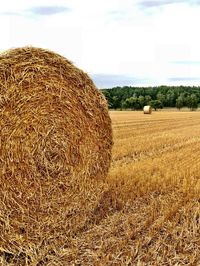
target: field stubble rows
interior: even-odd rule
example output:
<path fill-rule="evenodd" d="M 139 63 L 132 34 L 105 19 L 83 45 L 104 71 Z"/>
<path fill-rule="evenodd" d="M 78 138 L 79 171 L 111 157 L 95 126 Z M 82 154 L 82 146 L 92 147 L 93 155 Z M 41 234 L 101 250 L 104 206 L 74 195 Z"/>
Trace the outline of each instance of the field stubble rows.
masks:
<path fill-rule="evenodd" d="M 200 149 L 200 112 L 155 112 L 151 115 L 144 115 L 139 112 L 111 112 L 111 116 L 113 121 L 114 137 L 113 160 L 108 180 L 109 187 L 112 187 L 116 197 L 122 204 L 127 216 L 124 220 L 130 220 L 137 233 L 132 232 L 134 240 L 132 243 L 133 247 L 138 241 L 141 246 L 134 260 L 130 255 L 130 263 L 136 265 L 200 265 Z M 139 211 L 134 207 L 139 203 Z M 145 242 L 149 239 L 148 244 Z"/>
<path fill-rule="evenodd" d="M 54 252 L 49 253 L 47 249 L 41 250 L 41 257 L 46 257 L 47 265 L 135 265 L 139 266 L 154 265 L 191 265 L 196 266 L 200 265 L 200 112 L 155 112 L 151 115 L 145 115 L 140 112 L 116 112 L 110 112 L 113 123 L 114 144 L 112 165 L 101 197 L 97 205 L 83 228 L 66 241 L 66 245 L 59 250 L 54 247 Z"/>
<path fill-rule="evenodd" d="M 72 240 L 67 258 L 79 265 L 135 265 L 140 266 L 165 265 L 200 265 L 200 112 L 155 112 L 151 115 L 145 115 L 140 112 L 120 112 L 114 111 L 110 113 L 113 123 L 114 144 L 112 165 L 106 181 L 106 187 L 98 206 L 94 211 L 83 231 Z"/>

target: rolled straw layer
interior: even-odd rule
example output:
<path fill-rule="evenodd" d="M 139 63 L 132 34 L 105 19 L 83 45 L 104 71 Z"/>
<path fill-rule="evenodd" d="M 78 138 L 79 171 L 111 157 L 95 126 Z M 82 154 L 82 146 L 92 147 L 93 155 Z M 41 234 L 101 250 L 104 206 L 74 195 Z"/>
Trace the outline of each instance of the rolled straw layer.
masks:
<path fill-rule="evenodd" d="M 20 254 L 30 248 L 57 241 L 61 244 L 65 243 L 67 237 L 83 226 L 101 194 L 101 180 L 104 180 L 110 166 L 112 139 L 111 123 L 108 113 L 107 104 L 104 98 L 87 74 L 77 68 L 69 61 L 63 57 L 50 51 L 38 48 L 25 47 L 10 50 L 0 55 L 0 213 L 1 217 L 0 228 L 0 250 L 14 254 Z"/>

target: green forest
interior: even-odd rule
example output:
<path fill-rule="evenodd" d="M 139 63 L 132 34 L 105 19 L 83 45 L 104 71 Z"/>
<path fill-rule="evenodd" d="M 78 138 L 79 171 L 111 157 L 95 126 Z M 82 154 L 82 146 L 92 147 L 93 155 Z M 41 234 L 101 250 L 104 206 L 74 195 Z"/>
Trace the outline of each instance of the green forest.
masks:
<path fill-rule="evenodd" d="M 175 107 L 180 110 L 181 108 L 186 107 L 193 111 L 197 109 L 200 104 L 200 87 L 191 87 L 181 86 L 175 87 L 169 86 L 147 87 L 139 87 L 125 86 L 123 87 L 114 87 L 110 89 L 103 89 L 101 90 L 106 98 L 110 109 L 118 109 L 122 110 L 126 109 L 137 110 L 143 109 L 144 105 L 150 105 L 155 110 L 161 109 L 167 107 Z"/>

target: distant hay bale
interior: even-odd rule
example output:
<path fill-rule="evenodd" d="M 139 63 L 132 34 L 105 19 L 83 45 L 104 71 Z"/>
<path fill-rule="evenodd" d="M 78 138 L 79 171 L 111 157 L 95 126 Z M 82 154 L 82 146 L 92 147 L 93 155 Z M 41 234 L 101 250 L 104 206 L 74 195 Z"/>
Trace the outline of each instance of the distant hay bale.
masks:
<path fill-rule="evenodd" d="M 1 240 L 0 249 L 18 254 L 34 247 L 56 242 L 62 244 L 67 241 L 67 237 L 85 224 L 88 216 L 102 194 L 102 181 L 106 176 L 110 165 L 111 157 L 112 137 L 111 122 L 108 112 L 106 100 L 95 86 L 87 74 L 77 68 L 69 61 L 63 57 L 50 51 L 38 48 L 25 47 L 10 50 L 0 55 L 0 219 L 0 236 Z"/>
<path fill-rule="evenodd" d="M 143 110 L 144 114 L 151 114 L 152 113 L 152 109 L 151 106 L 144 106 Z"/>

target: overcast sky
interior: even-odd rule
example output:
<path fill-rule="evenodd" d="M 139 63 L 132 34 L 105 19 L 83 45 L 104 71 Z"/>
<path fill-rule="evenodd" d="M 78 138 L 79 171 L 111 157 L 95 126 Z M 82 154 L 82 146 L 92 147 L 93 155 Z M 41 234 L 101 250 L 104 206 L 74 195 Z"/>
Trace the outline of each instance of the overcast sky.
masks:
<path fill-rule="evenodd" d="M 64 56 L 70 60 L 77 66 L 89 74 L 99 88 L 128 85 L 139 86 L 170 85 L 200 85 L 200 0 L 94 0 L 7 0 L 1 2 L 0 13 L 0 21 L 1 33 L 0 50 L 28 45 L 50 49 Z"/>

